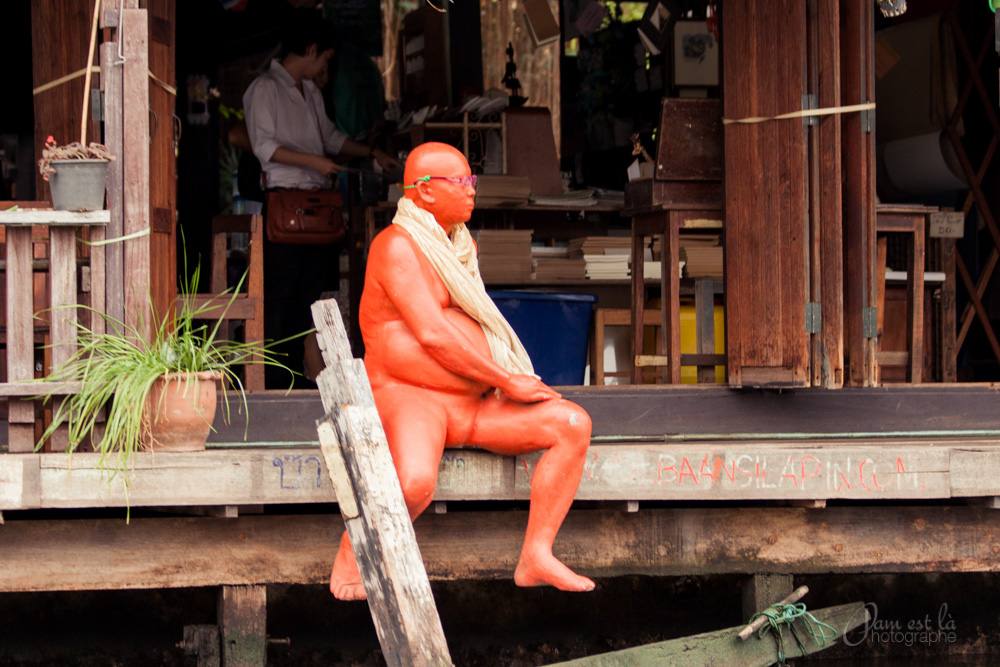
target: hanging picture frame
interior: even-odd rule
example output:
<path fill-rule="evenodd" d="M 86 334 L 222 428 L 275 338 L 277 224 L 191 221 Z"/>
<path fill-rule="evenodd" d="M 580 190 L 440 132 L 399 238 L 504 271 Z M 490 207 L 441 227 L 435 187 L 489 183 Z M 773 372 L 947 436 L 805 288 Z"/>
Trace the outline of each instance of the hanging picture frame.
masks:
<path fill-rule="evenodd" d="M 673 37 L 673 85 L 679 87 L 711 87 L 719 85 L 719 46 L 714 36 L 708 29 L 704 19 L 698 20 L 677 20 L 674 26 Z"/>

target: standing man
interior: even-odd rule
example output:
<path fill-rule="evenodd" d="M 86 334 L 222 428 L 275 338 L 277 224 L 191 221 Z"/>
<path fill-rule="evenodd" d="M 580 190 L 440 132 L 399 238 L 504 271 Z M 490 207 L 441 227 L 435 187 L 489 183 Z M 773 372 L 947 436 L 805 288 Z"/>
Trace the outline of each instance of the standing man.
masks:
<path fill-rule="evenodd" d="M 327 116 L 321 92 L 313 80 L 326 75 L 329 60 L 333 56 L 336 37 L 334 26 L 314 10 L 296 10 L 282 29 L 282 56 L 272 61 L 269 70 L 256 78 L 245 92 L 243 99 L 249 137 L 255 156 L 260 160 L 266 187 L 305 190 L 329 188 L 330 175 L 345 169 L 329 156 L 372 157 L 385 169 L 400 165 L 399 161 L 379 149 L 354 141 L 338 130 Z M 265 337 L 272 340 L 281 340 L 312 328 L 310 306 L 339 272 L 339 245 L 291 245 L 265 242 L 264 269 Z M 303 339 L 297 338 L 281 345 L 277 350 L 288 355 L 287 366 L 302 371 Z M 277 386 L 281 380 L 270 377 L 266 385 Z"/>
<path fill-rule="evenodd" d="M 475 179 L 463 154 L 446 144 L 425 143 L 408 154 L 404 177 L 406 193 L 391 226 L 375 237 L 370 249 L 359 317 L 366 350 L 365 365 L 411 519 L 419 515 L 432 501 L 441 456 L 445 447 L 477 447 L 505 455 L 519 455 L 545 449 L 531 479 L 530 509 L 525 540 L 513 578 L 518 586 L 551 585 L 566 591 L 590 591 L 595 583 L 572 571 L 552 555 L 552 545 L 579 486 L 591 434 L 591 421 L 587 413 L 538 380 L 518 338 L 487 295 L 479 273 L 475 245 L 465 224 L 474 208 Z M 346 531 L 333 567 L 330 591 L 341 600 L 365 599 L 365 593 Z"/>

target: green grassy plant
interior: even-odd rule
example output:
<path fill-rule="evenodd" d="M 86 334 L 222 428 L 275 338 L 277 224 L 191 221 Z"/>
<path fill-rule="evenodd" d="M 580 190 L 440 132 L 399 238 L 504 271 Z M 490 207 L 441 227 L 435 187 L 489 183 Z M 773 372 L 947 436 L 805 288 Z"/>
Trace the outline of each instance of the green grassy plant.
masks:
<path fill-rule="evenodd" d="M 194 309 L 186 299 L 179 299 L 175 312 L 160 319 L 148 343 L 142 339 L 143 322 L 131 325 L 86 306 L 70 306 L 88 310 L 93 318 L 102 318 L 106 332 L 97 332 L 77 321 L 78 349 L 68 361 L 55 369 L 45 383 L 80 383 L 80 392 L 69 396 L 54 408 L 51 422 L 36 446 L 36 451 L 60 426 L 67 425 L 70 453 L 88 441 L 100 455 L 100 466 L 110 482 L 120 475 L 127 496 L 135 453 L 143 447 L 152 421 L 143 409 L 154 382 L 165 373 L 192 373 L 211 372 L 222 378 L 223 418 L 230 422 L 229 392 L 238 394 L 242 413 L 247 411 L 243 385 L 235 370 L 237 366 L 258 363 L 281 367 L 293 374 L 270 348 L 274 344 L 248 343 L 219 339 L 219 332 L 223 319 L 219 318 L 217 307 Z M 181 289 L 182 294 L 196 293 L 200 271 L 197 267 Z M 231 307 L 245 279 L 246 273 L 235 288 L 222 293 L 229 296 L 224 311 Z M 41 391 L 38 396 L 47 402 L 58 394 L 58 388 L 49 392 Z M 107 408 L 103 431 L 98 427 Z M 197 398 L 192 384 L 192 401 Z"/>

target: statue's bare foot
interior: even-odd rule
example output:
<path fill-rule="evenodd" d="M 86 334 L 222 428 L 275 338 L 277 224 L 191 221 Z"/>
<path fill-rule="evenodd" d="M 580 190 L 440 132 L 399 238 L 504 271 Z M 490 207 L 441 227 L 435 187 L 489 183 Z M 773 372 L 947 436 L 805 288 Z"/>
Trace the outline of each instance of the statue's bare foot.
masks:
<path fill-rule="evenodd" d="M 528 556 L 522 553 L 514 575 L 515 584 L 522 587 L 530 587 L 544 585 L 550 585 L 562 591 L 583 592 L 592 591 L 595 587 L 594 582 L 590 579 L 575 573 L 550 554 L 539 557 Z"/>
<path fill-rule="evenodd" d="M 332 570 L 330 582 L 330 591 L 337 599 L 346 601 L 357 600 L 363 600 L 367 598 L 353 552 L 349 545 L 342 545 L 337 554 Z"/>

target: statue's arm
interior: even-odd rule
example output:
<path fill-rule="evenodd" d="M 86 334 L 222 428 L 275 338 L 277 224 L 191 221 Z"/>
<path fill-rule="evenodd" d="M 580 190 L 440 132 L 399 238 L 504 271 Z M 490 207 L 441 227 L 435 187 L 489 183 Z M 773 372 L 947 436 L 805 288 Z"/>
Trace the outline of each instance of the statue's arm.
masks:
<path fill-rule="evenodd" d="M 443 367 L 456 374 L 500 389 L 515 400 L 538 401 L 558 395 L 532 376 L 510 374 L 498 365 L 446 317 L 432 287 L 424 276 L 417 254 L 419 250 L 406 234 L 391 228 L 376 238 L 370 250 L 368 279 L 374 278 L 378 281 L 381 293 L 389 300 L 427 353 Z M 539 390 L 536 384 L 548 391 Z"/>

